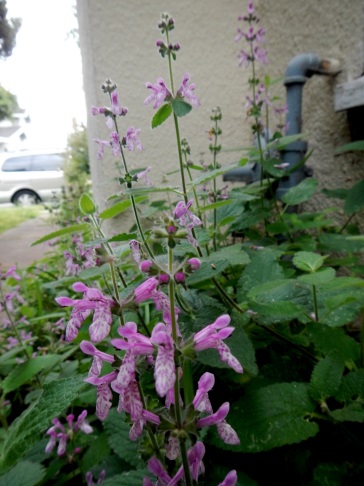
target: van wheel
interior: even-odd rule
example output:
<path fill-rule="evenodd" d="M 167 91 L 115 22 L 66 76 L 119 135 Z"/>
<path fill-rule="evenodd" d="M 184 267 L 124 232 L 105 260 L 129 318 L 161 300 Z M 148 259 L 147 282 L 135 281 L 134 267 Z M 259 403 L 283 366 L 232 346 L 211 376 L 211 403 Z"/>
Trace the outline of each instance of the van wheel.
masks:
<path fill-rule="evenodd" d="M 39 196 L 34 192 L 30 190 L 21 190 L 14 195 L 12 199 L 13 204 L 20 206 L 28 206 L 37 204 L 41 201 L 40 200 Z"/>

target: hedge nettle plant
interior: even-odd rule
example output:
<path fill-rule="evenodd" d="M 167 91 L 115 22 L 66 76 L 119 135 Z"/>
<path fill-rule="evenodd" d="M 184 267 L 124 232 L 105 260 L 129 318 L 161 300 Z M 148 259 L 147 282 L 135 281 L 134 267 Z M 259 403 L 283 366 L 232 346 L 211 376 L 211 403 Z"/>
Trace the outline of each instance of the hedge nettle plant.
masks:
<path fill-rule="evenodd" d="M 171 485 L 217 484 L 227 486 L 257 481 L 266 484 L 265 461 L 269 462 L 269 481 L 281 481 L 283 468 L 292 481 L 325 484 L 333 475 L 357 482 L 362 470 L 358 443 L 363 419 L 364 341 L 359 322 L 363 306 L 363 281 L 358 277 L 363 239 L 350 222 L 364 204 L 358 185 L 353 188 L 354 200 L 345 191 L 327 193 L 332 197 L 346 197 L 345 210 L 349 221 L 338 230 L 327 213 L 296 212 L 297 206 L 310 198 L 318 184 L 313 178 L 305 180 L 277 201 L 274 193 L 278 180 L 287 174 L 278 150 L 288 142 L 282 134 L 283 125 L 270 131 L 271 112 L 282 116 L 286 108 L 275 108 L 269 93 L 269 77 L 262 82 L 257 77 L 257 63 L 267 64 L 263 30 L 252 2 L 248 3 L 247 13 L 240 17 L 236 41 L 243 43 L 238 62 L 251 70 L 246 108 L 250 117 L 255 145 L 237 163 L 224 167 L 221 140 L 222 111 L 214 107 L 208 132 L 211 163 L 194 164 L 190 147 L 180 130 L 179 119 L 201 104 L 187 72 L 176 89 L 172 68 L 181 46 L 173 41 L 174 19 L 163 13 L 158 26 L 163 37 L 155 42 L 160 55 L 167 60 L 169 80 L 145 83 L 148 91 L 144 104 L 153 106 L 152 128 L 173 119 L 182 189 L 153 187 L 152 166 L 131 172 L 127 152 L 144 149 L 140 129 L 126 126 L 128 109 L 121 105 L 116 84 L 108 79 L 101 87 L 107 99 L 104 107 L 92 107 L 92 114 L 105 119 L 109 137 L 96 140 L 99 159 L 110 149 L 117 162 L 120 191 L 111 200 L 116 202 L 101 213 L 89 194 L 82 194 L 79 204 L 83 219 L 37 241 L 60 238 L 65 270 L 59 280 L 50 272 L 37 273 L 43 289 L 52 298 L 56 337 L 63 335 L 57 345 L 46 343 L 47 356 L 35 355 L 31 334 L 20 333 L 17 321 L 25 307 L 17 285 L 20 278 L 14 267 L 1 276 L 11 287 L 1 296 L 7 317 L 23 351 L 19 365 L 11 361 L 11 348 L 7 347 L 4 372 L 12 371 L 2 384 L 2 423 L 5 430 L 1 459 L 4 472 L 28 451 L 28 455 L 3 477 L 34 467 L 34 485 L 83 478 L 86 484 Z M 217 178 L 229 170 L 246 164 L 248 160 L 259 163 L 260 181 L 231 191 L 219 186 Z M 135 216 L 134 229 L 109 238 L 103 231 L 103 222 L 131 208 Z M 25 400 L 32 405 L 13 423 L 8 423 L 13 391 L 28 385 L 37 392 Z M 149 201 L 149 196 L 164 191 L 176 197 L 171 207 L 164 201 Z M 334 443 L 346 444 L 344 453 L 328 455 L 324 449 Z M 30 315 L 30 327 L 48 315 L 39 307 L 39 316 Z M 153 224 L 144 229 L 143 211 L 153 215 Z M 31 448 L 40 433 L 45 437 L 41 446 Z M 17 301 L 15 321 L 11 319 L 11 303 Z M 310 463 L 303 471 L 301 457 Z"/>

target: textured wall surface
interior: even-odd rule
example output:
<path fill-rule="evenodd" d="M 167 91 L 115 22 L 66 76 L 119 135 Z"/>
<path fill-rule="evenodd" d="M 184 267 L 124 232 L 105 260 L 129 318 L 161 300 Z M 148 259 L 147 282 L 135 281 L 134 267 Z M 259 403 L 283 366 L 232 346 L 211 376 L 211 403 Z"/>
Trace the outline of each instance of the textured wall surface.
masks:
<path fill-rule="evenodd" d="M 157 27 L 161 12 L 167 11 L 174 17 L 176 27 L 171 36 L 172 42 L 178 42 L 182 45 L 174 65 L 175 85 L 178 86 L 186 70 L 196 84 L 196 93 L 202 105 L 180 121 L 182 137 L 188 137 L 192 150 L 192 158 L 197 162 L 204 153 L 205 162 L 209 162 L 207 130 L 212 126 L 209 117 L 214 106 L 220 106 L 223 114 L 221 142 L 225 148 L 241 146 L 251 142 L 249 124 L 245 112 L 245 97 L 248 92 L 246 69 L 237 67 L 237 45 L 234 41 L 237 25 L 237 16 L 246 12 L 247 1 L 237 0 L 186 0 L 179 2 L 171 0 L 147 2 L 140 0 L 129 2 L 122 0 L 78 0 L 77 5 L 87 106 L 103 106 L 107 100 L 99 88 L 103 81 L 109 77 L 118 84 L 121 104 L 129 109 L 128 116 L 122 120 L 121 133 L 131 126 L 142 129 L 141 137 L 146 150 L 127 154 L 131 168 L 153 166 L 152 178 L 155 185 L 167 177 L 169 183 L 179 183 L 175 176 L 166 175 L 179 167 L 172 119 L 162 126 L 152 130 L 149 123 L 155 110 L 142 104 L 149 92 L 145 87 L 146 80 L 154 83 L 159 75 L 168 81 L 168 64 L 158 53 L 155 42 L 161 36 Z M 320 188 L 348 187 L 364 176 L 364 159 L 359 155 L 334 156 L 335 148 L 351 141 L 345 112 L 334 113 L 334 86 L 362 75 L 364 68 L 364 0 L 266 0 L 256 2 L 262 26 L 266 27 L 269 53 L 269 73 L 272 78 L 283 77 L 287 63 L 294 55 L 304 52 L 315 52 L 321 56 L 339 59 L 342 63 L 342 72 L 335 78 L 315 76 L 305 84 L 303 102 L 303 131 L 308 133 L 307 140 L 314 153 L 309 163 L 320 182 Z M 92 142 L 94 138 L 107 139 L 108 131 L 101 117 L 90 117 L 88 124 L 94 193 L 101 207 L 105 206 L 105 196 L 118 189 L 112 179 L 116 175 L 114 161 L 108 156 L 101 162 L 96 160 L 96 148 Z M 220 156 L 221 163 L 225 164 L 240 158 L 240 154 L 228 152 Z M 317 196 L 314 203 L 318 207 L 329 204 Z M 283 84 L 277 91 L 284 97 Z"/>

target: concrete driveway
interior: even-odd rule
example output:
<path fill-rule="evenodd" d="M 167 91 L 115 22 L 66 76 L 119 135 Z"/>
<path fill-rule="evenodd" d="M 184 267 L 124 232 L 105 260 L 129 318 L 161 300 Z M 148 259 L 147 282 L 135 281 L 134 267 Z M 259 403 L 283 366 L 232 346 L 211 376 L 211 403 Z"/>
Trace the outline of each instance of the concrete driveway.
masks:
<path fill-rule="evenodd" d="M 43 236 L 58 229 L 54 227 L 51 227 L 47 221 L 49 215 L 45 215 L 36 218 L 27 220 L 16 227 L 0 234 L 0 264 L 2 271 L 6 270 L 10 267 L 16 265 L 20 268 L 25 268 L 32 264 L 35 260 L 41 259 L 50 249 L 48 243 L 43 243 L 31 248 L 31 244 Z"/>

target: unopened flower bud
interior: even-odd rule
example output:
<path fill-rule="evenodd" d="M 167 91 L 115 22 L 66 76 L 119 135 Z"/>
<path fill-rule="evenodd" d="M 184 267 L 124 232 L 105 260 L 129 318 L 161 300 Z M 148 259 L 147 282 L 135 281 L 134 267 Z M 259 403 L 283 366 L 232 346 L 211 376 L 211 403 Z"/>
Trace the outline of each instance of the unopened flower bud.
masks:
<path fill-rule="evenodd" d="M 201 261 L 197 258 L 192 258 L 187 261 L 187 262 L 190 266 L 190 269 L 194 271 L 199 269 L 201 265 Z"/>
<path fill-rule="evenodd" d="M 166 284 L 168 283 L 170 278 L 168 274 L 160 274 L 158 278 L 159 283 L 162 284 Z"/>
<path fill-rule="evenodd" d="M 186 279 L 186 277 L 184 273 L 180 271 L 178 272 L 176 272 L 176 274 L 174 276 L 176 282 L 179 283 L 184 283 Z"/>
<path fill-rule="evenodd" d="M 140 263 L 140 270 L 145 273 L 148 273 L 153 265 L 153 262 L 150 260 L 145 260 Z"/>

